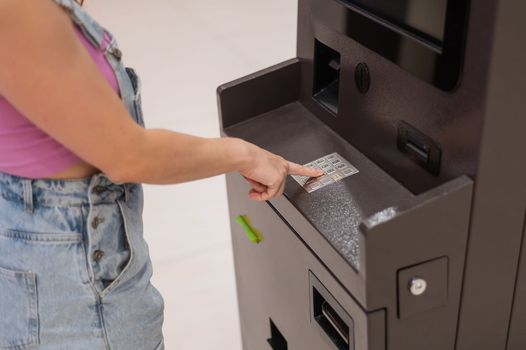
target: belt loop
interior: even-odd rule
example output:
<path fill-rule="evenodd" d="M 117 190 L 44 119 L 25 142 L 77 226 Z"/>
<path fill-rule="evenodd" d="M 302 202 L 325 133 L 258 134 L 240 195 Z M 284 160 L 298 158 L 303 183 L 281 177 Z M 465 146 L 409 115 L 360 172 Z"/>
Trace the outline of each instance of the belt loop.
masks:
<path fill-rule="evenodd" d="M 128 202 L 130 189 L 129 188 L 129 184 L 123 184 L 125 197 L 125 201 L 126 203 Z"/>
<path fill-rule="evenodd" d="M 24 180 L 23 179 L 23 184 L 24 198 L 25 208 L 26 212 L 31 213 L 33 213 L 34 209 L 33 199 L 32 180 L 28 179 Z"/>

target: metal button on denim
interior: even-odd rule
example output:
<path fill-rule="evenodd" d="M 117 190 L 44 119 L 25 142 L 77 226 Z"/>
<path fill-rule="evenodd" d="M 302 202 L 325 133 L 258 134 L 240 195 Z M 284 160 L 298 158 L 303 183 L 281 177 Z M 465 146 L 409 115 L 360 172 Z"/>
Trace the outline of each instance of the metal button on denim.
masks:
<path fill-rule="evenodd" d="M 120 49 L 116 48 L 113 50 L 113 54 L 116 59 L 119 60 L 122 58 L 122 51 Z"/>
<path fill-rule="evenodd" d="M 100 217 L 96 216 L 98 217 L 96 217 L 92 220 L 91 225 L 93 229 L 97 229 L 99 225 L 103 222 L 104 222 L 104 219 Z"/>
<path fill-rule="evenodd" d="M 100 261 L 104 255 L 104 251 L 99 250 L 95 250 L 97 251 L 94 251 L 93 256 L 93 260 L 96 262 Z"/>
<path fill-rule="evenodd" d="M 107 189 L 106 187 L 98 185 L 93 188 L 92 193 L 95 194 L 99 195 L 106 191 Z"/>

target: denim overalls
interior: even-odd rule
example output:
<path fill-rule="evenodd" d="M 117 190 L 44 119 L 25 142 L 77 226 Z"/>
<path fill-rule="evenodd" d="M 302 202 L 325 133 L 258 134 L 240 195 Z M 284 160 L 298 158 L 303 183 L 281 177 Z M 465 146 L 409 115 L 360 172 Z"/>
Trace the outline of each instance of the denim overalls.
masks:
<path fill-rule="evenodd" d="M 142 215 L 143 197 L 141 184 L 115 184 L 102 174 L 79 180 L 31 180 L 0 173 L 0 350 L 22 350 L 26 349 L 55 350 L 164 350 L 162 333 L 163 299 L 150 282 L 152 269 L 147 246 L 142 233 Z M 120 60 L 122 55 L 114 39 L 107 48 L 103 48 L 105 30 L 94 21 L 72 0 L 54 0 L 66 10 L 88 39 L 97 48 L 106 51 L 106 56 L 116 74 L 122 99 L 130 114 L 138 124 L 143 125 L 138 78 L 132 69 L 125 68 Z"/>

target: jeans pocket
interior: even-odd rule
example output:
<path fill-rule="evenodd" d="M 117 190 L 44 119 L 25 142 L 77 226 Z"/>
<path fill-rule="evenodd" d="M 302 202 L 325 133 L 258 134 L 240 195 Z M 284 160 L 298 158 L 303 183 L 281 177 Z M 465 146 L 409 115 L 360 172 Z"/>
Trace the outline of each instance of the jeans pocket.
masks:
<path fill-rule="evenodd" d="M 126 244 L 125 244 L 129 253 L 129 256 L 126 262 L 124 263 L 122 268 L 116 277 L 112 280 L 103 288 L 101 292 L 101 296 L 105 296 L 118 286 L 123 282 L 123 280 L 128 279 L 129 271 L 134 263 L 135 261 L 136 248 L 132 240 L 129 224 L 127 222 L 126 216 L 124 216 L 123 211 L 123 205 L 121 201 L 117 201 L 118 209 L 122 218 L 123 222 L 123 233 Z"/>
<path fill-rule="evenodd" d="M 36 274 L 31 272 L 21 272 L 0 268 L 0 349 L 5 350 L 17 350 L 32 349 L 38 345 L 38 320 L 37 297 Z"/>

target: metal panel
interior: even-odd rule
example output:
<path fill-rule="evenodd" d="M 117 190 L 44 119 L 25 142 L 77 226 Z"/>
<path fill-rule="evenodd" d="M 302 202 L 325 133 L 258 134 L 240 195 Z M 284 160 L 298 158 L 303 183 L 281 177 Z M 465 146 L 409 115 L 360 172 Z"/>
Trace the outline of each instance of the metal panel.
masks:
<path fill-rule="evenodd" d="M 327 154 L 336 152 L 358 169 L 359 173 L 323 188 L 308 195 L 292 178 L 287 179 L 286 194 L 321 233 L 355 269 L 359 269 L 359 255 L 357 244 L 360 224 L 362 220 L 384 209 L 411 199 L 413 195 L 336 134 L 325 126 L 299 103 L 293 103 L 284 106 L 240 124 L 235 125 L 225 130 L 229 136 L 239 137 L 249 141 L 298 163 L 307 163 Z"/>
<path fill-rule="evenodd" d="M 243 121 L 252 117 L 269 111 L 283 105 L 297 100 L 299 96 L 300 81 L 300 70 L 301 66 L 298 59 L 292 59 L 256 73 L 221 86 L 217 89 L 218 97 L 220 124 L 222 129 Z"/>
<path fill-rule="evenodd" d="M 228 195 L 229 193 L 233 243 L 244 350 L 259 350 L 268 348 L 267 340 L 270 336 L 269 317 L 273 321 L 285 338 L 290 349 L 334 350 L 331 344 L 327 343 L 324 337 L 310 322 L 309 271 L 313 272 L 338 301 L 353 318 L 355 322 L 356 341 L 355 350 L 385 350 L 385 316 L 382 310 L 367 314 L 341 286 L 287 225 L 268 204 L 249 201 L 247 194 L 249 187 L 241 176 L 234 174 L 227 175 Z M 236 215 L 247 215 L 265 239 L 259 244 L 254 244 L 246 238 L 242 229 L 234 221 Z"/>
<path fill-rule="evenodd" d="M 283 233 L 266 244 L 272 248 L 245 246 L 234 229 L 234 243 L 245 347 L 249 350 L 261 350 L 265 343 L 257 343 L 268 330 L 268 312 L 272 313 L 280 330 L 291 337 L 290 347 L 311 350 L 325 349 L 297 319 L 306 316 L 302 306 L 307 298 L 300 289 L 308 277 L 298 271 L 314 266 L 315 273 L 344 304 L 355 309 L 350 314 L 370 315 L 357 323 L 371 326 L 356 336 L 357 341 L 372 341 L 378 327 L 373 314 L 385 319 L 387 345 L 390 350 L 474 350 L 505 349 L 507 339 L 511 350 L 523 349 L 525 341 L 523 333 L 525 274 L 524 257 L 518 273 L 520 249 L 523 239 L 526 194 L 524 153 L 526 149 L 526 105 L 523 100 L 526 89 L 526 41 L 514 39 L 524 28 L 525 3 L 511 0 L 482 0 L 471 4 L 465 66 L 459 88 L 451 93 L 445 93 L 417 79 L 351 39 L 313 20 L 309 0 L 300 0 L 298 32 L 298 58 L 221 87 L 218 93 L 225 135 L 241 137 L 299 163 L 305 163 L 336 151 L 358 168 L 359 173 L 309 194 L 289 178 L 284 197 L 270 201 L 272 208 L 241 200 L 242 180 L 228 175 L 231 208 L 245 208 L 266 227 Z M 447 305 L 398 318 L 398 274 L 414 265 L 442 257 L 448 260 Z M 441 152 L 443 167 L 436 177 L 397 150 L 397 130 L 401 120 L 406 121 L 432 140 Z M 330 60 L 340 79 L 337 116 L 313 99 L 315 39 L 337 53 L 338 60 Z M 367 62 L 371 76 L 370 90 L 365 94 L 359 92 L 353 81 L 353 69 L 361 62 Z M 260 276 L 249 273 L 260 268 L 266 272 Z M 374 349 L 372 343 L 360 343 L 363 348 Z M 311 340 L 304 344 L 299 337 Z M 289 297 L 292 289 L 296 298 Z"/>
<path fill-rule="evenodd" d="M 484 113 L 490 51 L 496 0 L 479 0 L 471 4 L 464 69 L 459 87 L 453 93 L 445 92 L 419 79 L 373 51 L 346 36 L 316 21 L 310 5 L 310 0 L 300 0 L 298 23 L 298 57 L 302 59 L 302 78 L 301 101 L 310 111 L 393 177 L 415 193 L 423 192 L 462 175 L 476 176 L 479 146 Z M 340 69 L 340 104 L 336 118 L 312 98 L 314 63 L 314 46 L 315 38 L 341 54 Z M 397 132 L 397 122 L 404 120 L 423 132 L 441 145 L 443 152 L 443 165 L 439 177 L 432 175 L 403 154 L 395 151 Z M 355 68 L 362 62 L 367 63 L 371 77 L 369 93 L 361 94 L 354 81 Z"/>
<path fill-rule="evenodd" d="M 525 213 L 524 222 L 524 229 L 522 237 L 521 254 L 519 268 L 517 272 L 517 282 L 514 294 L 514 299 L 512 315 L 509 329 L 507 350 L 521 350 L 526 349 L 526 215 Z"/>
<path fill-rule="evenodd" d="M 403 350 L 418 349 L 421 343 L 419 337 L 410 337 L 413 333 L 424 334 L 432 344 L 428 348 L 441 350 L 453 347 L 456 329 L 462 275 L 472 193 L 472 182 L 464 176 L 417 196 L 412 194 L 336 134 L 325 126 L 299 103 L 292 103 L 232 126 L 224 130 L 227 135 L 240 137 L 300 163 L 315 159 L 322 155 L 336 151 L 361 171 L 357 174 L 312 193 L 307 193 L 292 179 L 288 180 L 285 192 L 287 198 L 273 199 L 272 204 L 281 216 L 285 218 L 311 250 L 318 256 L 365 310 L 370 311 L 386 308 L 389 325 L 389 345 Z M 402 321 L 397 319 L 397 270 L 442 256 L 447 256 L 451 264 L 450 298 L 446 307 Z M 252 288 L 247 287 L 240 289 L 240 294 L 252 295 Z M 269 253 L 265 259 L 273 259 Z"/>
<path fill-rule="evenodd" d="M 487 55 L 491 61 L 491 72 L 484 112 L 481 116 L 484 120 L 484 130 L 480 152 L 480 159 L 474 199 L 475 198 L 468 250 L 458 337 L 458 350 L 492 350 L 505 348 L 509 325 L 513 294 L 519 258 L 526 198 L 526 164 L 525 160 L 526 144 L 526 106 L 525 102 L 526 84 L 526 40 L 517 40 L 517 34 L 525 31 L 524 13 L 526 13 L 526 1 L 500 0 L 496 12 L 497 20 L 492 49 Z"/>
<path fill-rule="evenodd" d="M 400 270 L 398 273 L 398 298 L 399 302 L 398 315 L 399 318 L 409 318 L 448 305 L 449 287 L 448 257 L 441 257 L 441 258 L 426 262 Z"/>

